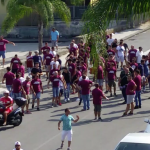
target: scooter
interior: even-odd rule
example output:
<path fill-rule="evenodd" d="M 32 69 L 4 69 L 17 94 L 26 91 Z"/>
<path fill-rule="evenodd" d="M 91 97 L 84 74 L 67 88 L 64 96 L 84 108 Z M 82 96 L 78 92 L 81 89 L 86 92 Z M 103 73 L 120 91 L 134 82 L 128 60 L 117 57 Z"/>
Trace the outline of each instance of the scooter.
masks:
<path fill-rule="evenodd" d="M 148 123 L 147 124 L 147 126 L 144 132 L 146 133 L 150 133 L 150 120 L 147 118 L 145 118 L 144 122 Z"/>
<path fill-rule="evenodd" d="M 26 99 L 25 99 L 21 97 L 20 97 L 16 99 L 15 100 L 16 104 L 13 105 L 13 110 L 7 117 L 7 125 L 19 126 L 22 122 L 23 117 L 21 116 L 23 116 L 22 109 L 22 105 L 23 107 L 26 103 Z M 0 114 L 0 126 L 3 126 L 4 120 L 3 116 L 4 115 Z M 0 108 L 5 110 L 5 106 L 2 104 L 0 104 Z"/>

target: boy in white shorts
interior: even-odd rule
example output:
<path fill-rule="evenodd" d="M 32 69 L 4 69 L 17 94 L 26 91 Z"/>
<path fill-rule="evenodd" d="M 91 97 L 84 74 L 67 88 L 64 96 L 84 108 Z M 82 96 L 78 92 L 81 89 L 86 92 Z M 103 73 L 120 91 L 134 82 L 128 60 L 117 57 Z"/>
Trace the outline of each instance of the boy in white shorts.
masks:
<path fill-rule="evenodd" d="M 78 122 L 79 118 L 78 114 L 76 117 L 77 117 L 76 121 L 73 117 L 74 116 L 69 115 L 70 113 L 70 111 L 67 107 L 65 110 L 65 114 L 61 117 L 59 122 L 58 123 L 58 130 L 60 130 L 60 126 L 61 122 L 63 122 L 63 126 L 62 137 L 62 141 L 61 148 L 63 148 L 65 138 L 67 135 L 68 141 L 68 149 L 66 150 L 72 150 L 70 149 L 72 138 L 72 133 L 73 135 L 71 124 L 72 120 L 74 123 Z"/>

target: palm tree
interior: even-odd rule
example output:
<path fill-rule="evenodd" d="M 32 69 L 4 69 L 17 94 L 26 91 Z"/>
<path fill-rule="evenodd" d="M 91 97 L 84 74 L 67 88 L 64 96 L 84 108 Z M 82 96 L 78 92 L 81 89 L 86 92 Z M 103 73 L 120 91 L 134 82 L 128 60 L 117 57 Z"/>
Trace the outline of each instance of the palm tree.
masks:
<path fill-rule="evenodd" d="M 53 13 L 57 14 L 64 22 L 69 25 L 71 18 L 70 10 L 67 6 L 66 3 L 60 0 L 9 0 L 6 7 L 7 11 L 7 15 L 2 25 L 2 29 L 3 33 L 7 33 L 16 25 L 18 21 L 26 16 L 30 15 L 32 13 L 38 15 L 38 33 L 39 51 L 41 55 L 41 49 L 43 41 L 43 26 L 47 26 L 50 24 L 48 23 L 53 23 L 54 19 Z M 75 0 L 71 0 L 71 1 L 74 5 L 76 1 Z M 6 0 L 2 0 L 0 1 L 4 4 L 5 1 L 8 1 Z M 77 0 L 77 4 L 80 2 L 82 2 L 82 0 Z"/>

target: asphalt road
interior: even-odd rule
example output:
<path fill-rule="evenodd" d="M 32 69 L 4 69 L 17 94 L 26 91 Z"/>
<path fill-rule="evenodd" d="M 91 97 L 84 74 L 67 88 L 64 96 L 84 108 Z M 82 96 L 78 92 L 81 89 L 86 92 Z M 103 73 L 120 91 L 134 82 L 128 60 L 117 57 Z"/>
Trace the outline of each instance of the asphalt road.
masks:
<path fill-rule="evenodd" d="M 141 132 L 146 128 L 146 124 L 144 122 L 144 118 L 150 117 L 150 100 L 147 98 L 150 96 L 148 92 L 142 95 L 142 108 L 134 111 L 134 116 L 121 117 L 125 109 L 125 105 L 121 105 L 121 94 L 118 89 L 117 92 L 118 97 L 111 98 L 109 101 L 105 100 L 103 102 L 102 116 L 103 122 L 93 121 L 94 118 L 92 100 L 91 103 L 91 109 L 85 112 L 81 112 L 82 107 L 78 107 L 78 102 L 75 101 L 77 95 L 71 95 L 71 102 L 56 108 L 50 108 L 52 94 L 51 89 L 47 89 L 46 84 L 44 76 L 43 78 L 44 94 L 42 95 L 41 106 L 41 111 L 37 113 L 36 109 L 32 111 L 32 114 L 24 116 L 22 124 L 18 127 L 14 128 L 10 126 L 6 127 L 0 127 L 0 149 L 9 150 L 13 149 L 14 142 L 18 140 L 22 143 L 22 148 L 25 150 L 56 150 L 60 147 L 61 139 L 61 131 L 58 131 L 57 126 L 59 119 L 64 113 L 64 108 L 70 108 L 72 116 L 76 117 L 76 115 L 80 115 L 80 120 L 77 124 L 72 123 L 73 129 L 73 135 L 72 150 L 91 150 L 95 149 L 100 150 L 113 150 L 117 144 L 126 134 L 136 132 Z M 139 46 L 143 46 L 144 50 L 148 50 L 150 48 L 149 35 L 150 30 L 145 33 L 143 33 L 133 38 L 126 41 L 130 47 L 132 42 L 135 47 Z M 65 141 L 64 149 L 67 149 L 67 141 Z"/>

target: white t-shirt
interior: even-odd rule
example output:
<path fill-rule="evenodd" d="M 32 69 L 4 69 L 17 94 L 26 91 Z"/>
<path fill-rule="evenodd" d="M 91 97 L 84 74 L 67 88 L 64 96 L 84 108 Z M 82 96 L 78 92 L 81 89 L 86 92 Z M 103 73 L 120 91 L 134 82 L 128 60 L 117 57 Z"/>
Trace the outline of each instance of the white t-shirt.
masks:
<path fill-rule="evenodd" d="M 124 56 L 125 49 L 124 46 L 117 46 L 116 50 L 118 51 L 118 55 L 119 57 L 121 56 L 125 57 Z"/>
<path fill-rule="evenodd" d="M 143 54 L 143 51 L 139 52 L 141 51 L 137 51 L 136 55 L 137 59 L 137 63 L 141 63 L 142 58 Z"/>
<path fill-rule="evenodd" d="M 52 57 L 56 57 L 56 53 L 57 55 L 56 51 L 50 51 L 50 55 L 51 54 L 54 56 Z"/>
<path fill-rule="evenodd" d="M 79 81 L 80 81 L 84 80 L 82 78 L 82 75 L 79 79 Z M 89 80 L 89 77 L 87 75 L 85 80 Z"/>
<path fill-rule="evenodd" d="M 78 46 L 75 42 L 73 46 L 73 47 L 77 49 L 78 49 Z M 68 47 L 70 50 L 70 45 Z"/>
<path fill-rule="evenodd" d="M 57 70 L 59 65 L 60 65 L 58 61 L 55 62 L 53 61 L 50 62 L 51 70 L 53 69 L 53 65 L 55 64 Z"/>
<path fill-rule="evenodd" d="M 111 45 L 114 41 L 114 39 L 112 39 L 108 38 L 107 41 L 108 45 L 111 46 Z"/>

